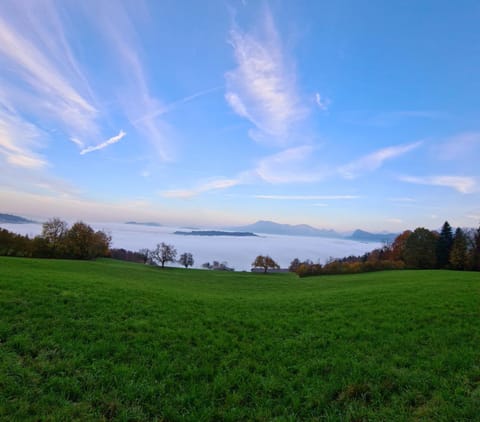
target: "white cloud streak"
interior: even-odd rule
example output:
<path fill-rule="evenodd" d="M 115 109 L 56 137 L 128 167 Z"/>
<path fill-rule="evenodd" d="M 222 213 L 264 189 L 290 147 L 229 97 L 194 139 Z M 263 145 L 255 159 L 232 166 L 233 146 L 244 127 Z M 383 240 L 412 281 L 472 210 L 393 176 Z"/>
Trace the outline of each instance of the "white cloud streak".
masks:
<path fill-rule="evenodd" d="M 288 183 L 311 182 L 319 181 L 325 177 L 325 171 L 319 170 L 316 163 L 312 165 L 311 160 L 315 148 L 306 144 L 305 146 L 290 148 L 260 160 L 254 171 L 259 178 L 266 182 L 274 184 Z"/>
<path fill-rule="evenodd" d="M 376 151 L 350 163 L 344 166 L 340 167 L 339 171 L 342 176 L 347 179 L 353 179 L 364 173 L 373 171 L 381 167 L 385 161 L 396 158 L 409 152 L 417 148 L 422 145 L 422 141 L 409 144 L 389 147 Z"/>
<path fill-rule="evenodd" d="M 222 178 L 220 179 L 212 180 L 204 183 L 192 189 L 178 190 L 172 190 L 161 192 L 161 195 L 167 198 L 174 198 L 187 199 L 209 191 L 216 190 L 221 190 L 226 189 L 240 184 L 243 182 L 239 179 L 226 179 Z"/>
<path fill-rule="evenodd" d="M 451 188 L 463 194 L 474 193 L 477 189 L 477 184 L 475 179 L 471 177 L 457 176 L 445 175 L 440 176 L 432 176 L 422 177 L 406 176 L 402 176 L 398 179 L 404 182 L 416 184 L 436 186 L 445 187 Z"/>
<path fill-rule="evenodd" d="M 354 195 L 256 195 L 253 197 L 259 199 L 276 200 L 299 201 L 324 200 L 351 200 L 360 198 L 360 196 Z M 314 204 L 320 206 L 324 206 L 327 204 Z"/>
<path fill-rule="evenodd" d="M 323 98 L 318 92 L 316 93 L 315 94 L 315 102 L 318 108 L 323 111 L 327 111 L 330 104 L 330 100 L 327 98 Z"/>
<path fill-rule="evenodd" d="M 80 151 L 81 156 L 82 155 L 95 151 L 103 149 L 109 146 L 118 142 L 127 135 L 125 131 L 121 130 L 118 135 L 114 136 L 110 138 L 104 142 L 98 145 L 85 148 Z"/>
<path fill-rule="evenodd" d="M 0 106 L 0 154 L 4 156 L 7 163 L 15 167 L 19 167 L 31 169 L 39 169 L 47 166 L 47 161 L 40 155 L 33 150 L 41 146 L 41 141 L 44 135 L 37 127 L 23 120 L 15 113 Z"/>
<path fill-rule="evenodd" d="M 467 159 L 478 153 L 480 150 L 480 132 L 469 132 L 465 133 L 461 133 L 449 138 L 444 142 L 434 149 L 435 156 L 444 160 L 460 160 Z"/>
<path fill-rule="evenodd" d="M 297 91 L 295 70 L 289 59 L 285 55 L 270 12 L 266 10 L 263 21 L 263 39 L 252 32 L 242 32 L 237 26 L 230 31 L 230 42 L 233 48 L 237 68 L 225 74 L 227 90 L 224 97 L 234 112 L 253 123 L 260 133 L 260 138 L 267 137 L 276 144 L 284 145 L 294 123 L 304 118 L 308 111 L 301 103 L 299 95 Z"/>
<path fill-rule="evenodd" d="M 172 102 L 155 110 L 150 111 L 150 113 L 135 120 L 133 123 L 137 124 L 143 121 L 156 118 L 173 111 L 182 105 L 192 101 L 200 97 L 210 94 L 219 90 L 223 88 L 223 86 L 218 86 L 220 87 L 216 87 L 200 91 L 180 99 Z"/>

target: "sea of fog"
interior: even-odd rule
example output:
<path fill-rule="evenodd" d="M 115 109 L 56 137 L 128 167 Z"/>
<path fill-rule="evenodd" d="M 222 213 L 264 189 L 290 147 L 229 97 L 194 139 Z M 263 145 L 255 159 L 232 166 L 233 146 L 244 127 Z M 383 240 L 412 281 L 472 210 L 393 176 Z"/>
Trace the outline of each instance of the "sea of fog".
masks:
<path fill-rule="evenodd" d="M 251 264 L 257 255 L 270 255 L 282 268 L 286 268 L 295 257 L 301 260 L 309 259 L 315 262 L 325 263 L 330 257 L 337 258 L 353 255 L 361 255 L 382 245 L 378 243 L 367 243 L 335 238 L 330 238 L 261 234 L 257 237 L 201 236 L 172 234 L 177 230 L 187 230 L 180 227 L 161 227 L 115 223 L 87 223 L 97 230 L 102 230 L 111 235 L 113 248 L 123 248 L 135 251 L 144 248 L 152 249 L 159 243 L 164 242 L 173 245 L 179 254 L 186 252 L 192 253 L 195 261 L 194 267 L 200 268 L 203 263 L 215 261 L 226 262 L 237 271 L 247 271 L 251 270 Z M 19 234 L 33 236 L 40 234 L 42 228 L 41 224 L 5 224 L 1 223 L 0 227 Z"/>

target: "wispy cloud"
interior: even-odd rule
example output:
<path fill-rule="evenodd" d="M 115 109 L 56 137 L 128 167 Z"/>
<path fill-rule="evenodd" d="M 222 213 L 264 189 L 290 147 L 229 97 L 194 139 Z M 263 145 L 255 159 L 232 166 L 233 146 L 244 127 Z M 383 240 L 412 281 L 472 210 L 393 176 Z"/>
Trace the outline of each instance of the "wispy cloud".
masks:
<path fill-rule="evenodd" d="M 387 218 L 385 221 L 389 223 L 395 224 L 399 224 L 403 223 L 403 220 L 399 218 Z"/>
<path fill-rule="evenodd" d="M 187 199 L 209 191 L 216 190 L 221 190 L 226 189 L 240 184 L 243 182 L 239 179 L 228 179 L 222 178 L 205 182 L 192 189 L 176 190 L 172 190 L 161 192 L 161 195 L 168 198 L 176 198 Z"/>
<path fill-rule="evenodd" d="M 278 144 L 284 145 L 294 123 L 304 118 L 308 111 L 302 104 L 297 91 L 295 69 L 290 59 L 287 58 L 283 48 L 270 12 L 268 8 L 263 16 L 262 37 L 253 32 L 244 32 L 235 26 L 230 33 L 230 42 L 232 46 L 237 64 L 237 68 L 225 74 L 227 89 L 225 97 L 234 112 L 252 122 L 258 131 L 254 136 L 266 137 Z"/>
<path fill-rule="evenodd" d="M 80 151 L 81 156 L 82 155 L 95 151 L 103 149 L 109 146 L 118 142 L 127 135 L 125 131 L 121 130 L 118 135 L 114 136 L 110 138 L 104 142 L 98 145 L 85 148 Z"/>
<path fill-rule="evenodd" d="M 347 121 L 358 124 L 379 127 L 389 127 L 397 125 L 405 120 L 418 119 L 425 119 L 429 120 L 444 119 L 449 116 L 445 112 L 433 110 L 397 110 L 380 112 L 367 110 L 348 111 L 344 116 Z"/>
<path fill-rule="evenodd" d="M 434 147 L 435 156 L 444 160 L 456 160 L 468 158 L 480 151 L 480 132 L 468 132 L 458 134 L 449 138 L 440 144 L 438 147 Z"/>
<path fill-rule="evenodd" d="M 446 187 L 451 188 L 461 193 L 466 194 L 471 193 L 476 191 L 477 185 L 476 181 L 473 177 L 455 176 L 450 176 L 445 175 L 441 176 L 429 176 L 425 177 L 405 176 L 401 176 L 399 180 L 410 183 L 417 184 L 436 186 Z"/>
<path fill-rule="evenodd" d="M 198 92 L 177 100 L 163 106 L 162 106 L 155 110 L 150 111 L 147 115 L 140 117 L 132 123 L 137 124 L 141 122 L 149 119 L 153 119 L 161 116 L 176 109 L 180 106 L 201 97 L 212 93 L 218 91 L 223 88 L 224 85 L 204 90 Z"/>
<path fill-rule="evenodd" d="M 254 172 L 261 180 L 274 184 L 284 183 L 313 182 L 318 181 L 324 178 L 326 173 L 326 169 L 320 169 L 318 165 L 312 157 L 315 150 L 314 146 L 306 145 L 298 147 L 289 148 L 260 160 Z"/>
<path fill-rule="evenodd" d="M 418 148 L 423 142 L 416 142 L 410 144 L 394 146 L 382 149 L 379 150 L 367 155 L 344 166 L 340 167 L 339 171 L 345 178 L 350 179 L 356 178 L 363 173 L 373 171 L 382 166 L 385 161 L 398 157 Z"/>
<path fill-rule="evenodd" d="M 79 139 L 75 137 L 70 137 L 70 141 L 76 145 L 80 148 L 84 149 L 84 143 Z"/>
<path fill-rule="evenodd" d="M 95 137 L 99 132 L 96 121 L 99 112 L 89 97 L 89 89 L 65 39 L 62 25 L 55 6 L 50 2 L 42 2 L 41 6 L 28 2 L 20 2 L 14 8 L 10 8 L 8 13 L 0 13 L 0 55 L 14 72 L 0 72 L 3 87 L 1 102 L 8 102 L 18 109 L 27 110 L 48 120 L 60 123 L 65 131 L 71 136 L 86 134 L 90 137 Z M 21 32 L 16 28 L 22 28 Z"/>
<path fill-rule="evenodd" d="M 225 189 L 235 186 L 264 182 L 272 184 L 309 183 L 321 180 L 327 172 L 319 170 L 317 165 L 312 165 L 316 161 L 312 158 L 312 154 L 315 148 L 311 146 L 302 146 L 300 147 L 290 148 L 264 158 L 259 161 L 255 167 L 241 172 L 236 175 L 232 178 L 219 178 L 207 181 L 190 189 L 171 190 L 160 193 L 165 197 L 174 198 L 190 198 L 209 191 Z"/>
<path fill-rule="evenodd" d="M 136 20 L 140 8 L 133 4 L 118 2 L 113 8 L 107 3 L 99 2 L 95 8 L 84 7 L 84 12 L 88 19 L 97 27 L 99 34 L 99 39 L 105 41 L 112 61 L 116 67 L 116 76 L 119 80 L 119 88 L 115 93 L 122 112 L 136 130 L 155 150 L 158 158 L 165 162 L 173 159 L 174 140 L 175 138 L 174 131 L 166 121 L 158 118 L 169 108 L 163 102 L 154 95 L 149 83 L 149 75 L 142 58 L 145 54 L 142 43 L 138 35 Z M 194 98 L 179 100 L 180 104 Z M 201 92 L 189 97 L 200 96 Z M 175 107 L 171 103 L 169 107 Z"/>
<path fill-rule="evenodd" d="M 328 98 L 323 98 L 319 92 L 315 93 L 315 102 L 318 108 L 323 111 L 327 111 L 329 106 L 331 102 Z"/>
<path fill-rule="evenodd" d="M 387 199 L 392 202 L 409 203 L 416 202 L 416 200 L 412 198 L 408 197 L 393 197 Z"/>
<path fill-rule="evenodd" d="M 348 200 L 357 199 L 361 196 L 353 195 L 256 195 L 253 197 L 259 199 L 276 200 L 299 201 L 324 200 Z M 324 206 L 326 204 L 320 204 L 320 206 Z"/>
<path fill-rule="evenodd" d="M 47 162 L 44 157 L 34 151 L 42 145 L 41 139 L 45 136 L 36 126 L 25 121 L 12 110 L 7 110 L 0 106 L 0 154 L 4 156 L 7 163 L 13 166 L 32 169 L 39 169 L 47 166 Z"/>
<path fill-rule="evenodd" d="M 479 221 L 480 221 L 480 213 L 476 214 L 469 214 L 465 216 L 468 218 L 473 219 Z"/>

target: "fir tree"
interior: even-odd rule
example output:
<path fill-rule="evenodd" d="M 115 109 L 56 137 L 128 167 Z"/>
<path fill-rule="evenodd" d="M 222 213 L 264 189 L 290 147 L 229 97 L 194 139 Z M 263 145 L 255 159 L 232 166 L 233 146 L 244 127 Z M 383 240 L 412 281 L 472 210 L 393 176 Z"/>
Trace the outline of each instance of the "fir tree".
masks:
<path fill-rule="evenodd" d="M 449 264 L 450 255 L 453 244 L 453 237 L 452 228 L 446 220 L 442 227 L 437 243 L 436 251 L 437 263 L 437 268 L 447 268 Z"/>

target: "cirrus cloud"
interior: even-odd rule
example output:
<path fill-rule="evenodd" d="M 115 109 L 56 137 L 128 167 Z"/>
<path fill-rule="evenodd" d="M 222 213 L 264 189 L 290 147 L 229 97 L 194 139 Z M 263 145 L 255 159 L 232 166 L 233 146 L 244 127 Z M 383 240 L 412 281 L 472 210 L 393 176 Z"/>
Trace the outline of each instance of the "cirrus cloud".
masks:
<path fill-rule="evenodd" d="M 424 177 L 406 176 L 401 176 L 399 180 L 410 183 L 417 184 L 436 186 L 446 187 L 451 188 L 459 192 L 464 194 L 473 193 L 477 188 L 476 180 L 472 177 L 443 175 L 441 176 L 428 176 Z"/>

